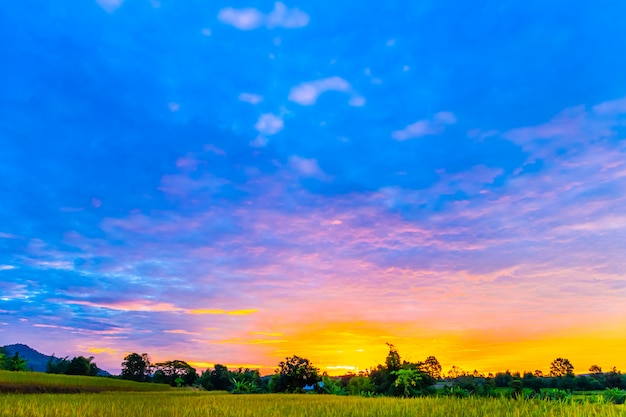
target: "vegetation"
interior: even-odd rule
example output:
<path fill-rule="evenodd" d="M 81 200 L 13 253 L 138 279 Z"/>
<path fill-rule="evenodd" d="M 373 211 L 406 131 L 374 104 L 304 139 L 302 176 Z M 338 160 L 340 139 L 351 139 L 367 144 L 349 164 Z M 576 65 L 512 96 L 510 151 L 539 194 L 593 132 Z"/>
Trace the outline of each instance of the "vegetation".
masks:
<path fill-rule="evenodd" d="M 0 395 L 0 415 L 10 415 L 14 417 L 102 416 L 110 417 L 125 416 L 144 416 L 163 417 L 180 416 L 191 417 L 213 415 L 228 417 L 276 416 L 287 417 L 314 416 L 393 417 L 492 416 L 512 416 L 521 417 L 542 416 L 565 417 L 593 416 L 602 417 L 624 416 L 623 407 L 609 404 L 575 403 L 539 400 L 518 402 L 512 400 L 492 398 L 447 398 L 427 397 L 408 400 L 393 398 L 340 397 L 327 395 L 300 395 L 286 394 L 277 399 L 275 395 L 213 395 L 204 392 L 176 391 L 161 393 L 103 393 L 96 395 L 50 395 L 32 396 Z"/>
<path fill-rule="evenodd" d="M 129 381 L 124 381 L 112 378 L 58 375 L 33 372 L 18 372 L 0 371 L 0 392 L 5 393 L 70 393 L 91 392 L 114 391 L 162 391 L 170 389 L 167 385 L 153 384 L 145 384 Z M 0 415 L 4 415 L 0 411 Z"/>

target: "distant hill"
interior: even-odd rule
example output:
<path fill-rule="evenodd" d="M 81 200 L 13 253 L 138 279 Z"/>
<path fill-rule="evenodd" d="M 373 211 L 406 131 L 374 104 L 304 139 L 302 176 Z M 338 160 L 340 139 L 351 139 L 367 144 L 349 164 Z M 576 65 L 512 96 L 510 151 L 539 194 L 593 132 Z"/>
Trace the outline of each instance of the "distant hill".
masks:
<path fill-rule="evenodd" d="M 17 352 L 22 357 L 27 360 L 27 368 L 32 371 L 37 372 L 45 372 L 49 360 L 56 357 L 43 354 L 28 346 L 23 344 L 14 344 L 3 346 L 8 356 L 13 356 Z M 111 376 L 110 372 L 98 368 L 98 376 Z"/>

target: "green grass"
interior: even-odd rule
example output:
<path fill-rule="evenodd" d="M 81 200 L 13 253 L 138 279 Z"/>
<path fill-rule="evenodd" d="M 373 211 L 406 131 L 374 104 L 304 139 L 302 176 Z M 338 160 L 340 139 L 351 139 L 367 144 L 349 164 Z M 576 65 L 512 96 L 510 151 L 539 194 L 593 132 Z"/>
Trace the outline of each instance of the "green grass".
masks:
<path fill-rule="evenodd" d="M 285 395 L 277 394 L 255 395 L 216 395 L 203 392 L 173 390 L 169 392 L 136 393 L 122 392 L 71 395 L 63 394 L 26 395 L 0 394 L 0 414 L 16 417 L 122 417 L 144 416 L 157 417 L 198 417 L 202 416 L 245 417 L 338 417 L 342 416 L 359 417 L 439 417 L 450 416 L 473 417 L 494 416 L 537 417 L 541 416 L 560 417 L 601 417 L 626 416 L 626 409 L 622 406 L 603 404 L 587 404 L 476 398 L 462 399 L 436 397 L 411 399 L 344 397 L 325 395 Z"/>
<path fill-rule="evenodd" d="M 114 391 L 163 391 L 171 389 L 168 385 L 141 383 L 134 382 L 101 377 L 90 377 L 59 375 L 31 372 L 16 372 L 0 371 L 0 392 L 7 393 L 68 393 L 91 392 Z"/>

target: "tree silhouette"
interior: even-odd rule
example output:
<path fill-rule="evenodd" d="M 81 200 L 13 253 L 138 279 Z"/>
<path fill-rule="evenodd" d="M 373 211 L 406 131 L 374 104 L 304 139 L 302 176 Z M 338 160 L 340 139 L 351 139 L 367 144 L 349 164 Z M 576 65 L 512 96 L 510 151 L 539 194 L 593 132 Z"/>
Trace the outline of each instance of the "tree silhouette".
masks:
<path fill-rule="evenodd" d="M 148 354 L 144 353 L 140 355 L 137 353 L 131 353 L 125 357 L 122 363 L 121 378 L 141 382 L 148 380 L 150 376 L 150 360 Z"/>
<path fill-rule="evenodd" d="M 567 358 L 558 358 L 551 362 L 550 371 L 550 376 L 554 377 L 558 377 L 573 376 L 574 374 L 574 367 Z"/>
<path fill-rule="evenodd" d="M 434 380 L 439 380 L 441 377 L 442 368 L 439 362 L 435 356 L 429 356 L 422 365 L 422 370 L 431 376 Z"/>
<path fill-rule="evenodd" d="M 315 383 L 319 380 L 318 369 L 307 359 L 295 355 L 280 362 L 275 372 L 278 376 L 278 380 L 276 382 L 275 390 L 278 392 L 300 392 L 305 385 L 309 385 Z"/>

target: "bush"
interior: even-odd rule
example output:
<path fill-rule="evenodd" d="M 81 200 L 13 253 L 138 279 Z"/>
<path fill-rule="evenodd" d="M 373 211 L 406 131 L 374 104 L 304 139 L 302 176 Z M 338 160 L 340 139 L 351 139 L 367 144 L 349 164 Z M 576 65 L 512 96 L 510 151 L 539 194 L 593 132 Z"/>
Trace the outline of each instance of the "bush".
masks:
<path fill-rule="evenodd" d="M 610 389 L 606 389 L 603 394 L 605 401 L 615 404 L 624 404 L 626 401 L 626 391 L 615 388 Z"/>
<path fill-rule="evenodd" d="M 569 392 L 559 389 L 546 389 L 541 392 L 538 398 L 549 401 L 566 401 L 571 400 L 572 396 Z"/>

